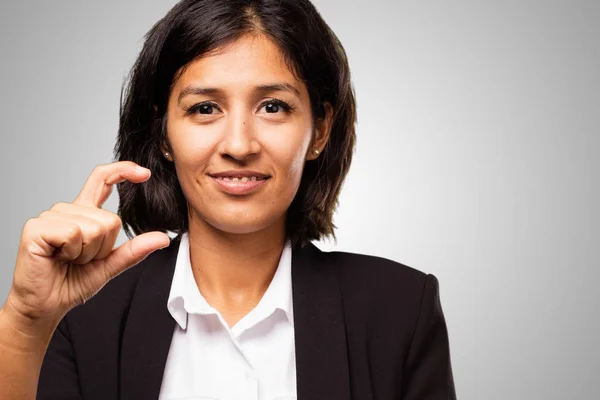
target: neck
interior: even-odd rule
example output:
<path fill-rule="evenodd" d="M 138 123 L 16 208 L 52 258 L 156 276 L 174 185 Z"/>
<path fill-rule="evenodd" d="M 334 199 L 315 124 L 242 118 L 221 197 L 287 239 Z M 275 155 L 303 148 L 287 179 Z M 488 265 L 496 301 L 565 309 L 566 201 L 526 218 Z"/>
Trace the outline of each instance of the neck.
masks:
<path fill-rule="evenodd" d="M 276 271 L 285 242 L 285 217 L 263 230 L 246 234 L 233 234 L 221 231 L 200 218 L 190 217 L 189 231 L 190 251 L 190 259 L 195 280 L 202 295 L 214 308 L 227 310 L 236 309 L 252 309 L 262 297 L 269 285 Z"/>

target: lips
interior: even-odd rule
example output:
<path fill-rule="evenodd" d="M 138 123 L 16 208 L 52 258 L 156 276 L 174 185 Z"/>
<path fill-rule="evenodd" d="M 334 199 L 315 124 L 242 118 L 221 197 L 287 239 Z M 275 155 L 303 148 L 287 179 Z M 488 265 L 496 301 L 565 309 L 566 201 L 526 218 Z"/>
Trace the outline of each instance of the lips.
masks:
<path fill-rule="evenodd" d="M 254 180 L 262 179 L 266 179 L 270 177 L 268 174 L 261 173 L 256 171 L 246 170 L 231 170 L 215 173 L 210 173 L 209 176 L 216 178 L 230 179 L 237 178 L 239 180 L 243 178 L 257 178 Z"/>
<path fill-rule="evenodd" d="M 270 177 L 269 175 L 255 171 L 241 170 L 237 171 L 231 170 L 215 173 L 208 174 L 212 179 L 223 192 L 234 195 L 244 195 L 256 191 L 266 183 Z"/>
<path fill-rule="evenodd" d="M 254 176 L 246 177 L 247 176 L 241 177 L 229 177 L 225 176 L 227 177 L 213 177 L 216 179 L 227 181 L 237 182 L 239 181 L 243 182 L 264 180 L 265 178 L 258 177 Z"/>

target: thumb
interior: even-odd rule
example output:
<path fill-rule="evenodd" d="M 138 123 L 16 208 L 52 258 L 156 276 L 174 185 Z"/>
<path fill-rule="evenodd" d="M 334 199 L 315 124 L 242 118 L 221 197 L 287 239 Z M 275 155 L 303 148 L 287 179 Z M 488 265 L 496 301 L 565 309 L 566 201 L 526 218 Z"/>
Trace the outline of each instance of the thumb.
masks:
<path fill-rule="evenodd" d="M 103 260 L 105 265 L 105 270 L 110 279 L 114 278 L 122 272 L 138 263 L 144 259 L 150 254 L 155 251 L 169 246 L 170 242 L 170 237 L 161 232 L 149 232 L 137 236 L 115 249 Z"/>

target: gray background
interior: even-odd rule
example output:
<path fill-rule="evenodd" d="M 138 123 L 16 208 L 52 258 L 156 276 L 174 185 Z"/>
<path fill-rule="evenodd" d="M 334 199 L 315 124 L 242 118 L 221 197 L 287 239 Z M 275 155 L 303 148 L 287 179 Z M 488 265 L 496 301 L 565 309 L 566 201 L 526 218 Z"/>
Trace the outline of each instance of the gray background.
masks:
<path fill-rule="evenodd" d="M 324 242 L 318 246 L 385 256 L 439 277 L 442 302 L 448 325 L 457 391 L 460 399 L 600 399 L 600 359 L 596 341 L 600 336 L 598 317 L 600 166 L 600 1 L 446 1 L 432 2 L 319 0 L 315 3 L 348 51 L 358 101 L 359 113 L 357 153 L 337 212 L 338 243 Z M 117 129 L 119 89 L 142 44 L 142 36 L 175 2 L 171 1 L 40 1 L 3 1 L 0 5 L 0 113 L 3 229 L 0 244 L 0 297 L 4 299 L 9 290 L 22 224 L 59 201 L 73 201 L 95 164 L 110 162 Z M 118 201 L 114 192 L 105 208 L 116 211 Z"/>

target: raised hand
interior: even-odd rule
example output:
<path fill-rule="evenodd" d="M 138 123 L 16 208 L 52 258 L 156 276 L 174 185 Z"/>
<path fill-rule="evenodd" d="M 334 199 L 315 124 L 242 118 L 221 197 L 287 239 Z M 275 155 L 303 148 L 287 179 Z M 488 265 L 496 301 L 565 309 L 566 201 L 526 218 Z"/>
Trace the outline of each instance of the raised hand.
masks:
<path fill-rule="evenodd" d="M 77 198 L 71 203 L 57 203 L 49 210 L 27 221 L 22 232 L 12 286 L 4 308 L 31 320 L 58 320 L 74 307 L 85 302 L 93 296 L 111 279 L 142 260 L 154 251 L 169 245 L 170 238 L 162 232 L 151 232 L 139 235 L 117 248 L 113 248 L 121 227 L 121 220 L 116 214 L 102 209 L 102 205 L 109 197 L 114 184 L 127 180 L 134 183 L 145 182 L 150 176 L 150 171 L 128 160 L 95 167 Z"/>

